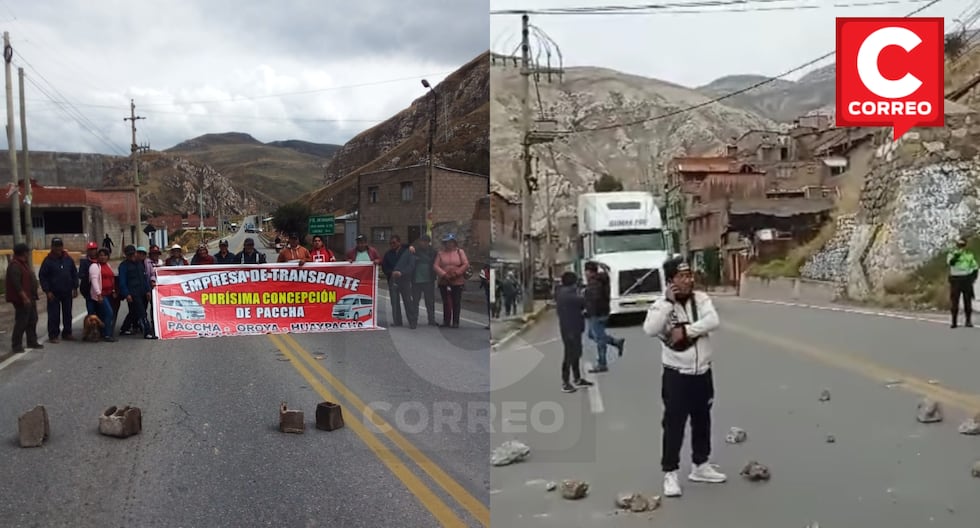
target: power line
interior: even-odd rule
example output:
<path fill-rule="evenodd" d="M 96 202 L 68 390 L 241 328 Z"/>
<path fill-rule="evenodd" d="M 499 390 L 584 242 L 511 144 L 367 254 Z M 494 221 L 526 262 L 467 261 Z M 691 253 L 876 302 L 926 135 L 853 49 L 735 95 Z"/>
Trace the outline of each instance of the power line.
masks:
<path fill-rule="evenodd" d="M 288 117 L 280 116 L 276 117 L 260 116 L 240 114 L 208 113 L 190 113 L 175 111 L 154 110 L 152 115 L 171 115 L 184 117 L 203 118 L 218 117 L 232 119 L 269 121 L 294 122 L 327 123 L 339 123 L 343 122 L 362 123 L 378 123 L 386 120 L 389 118 L 358 118 L 344 119 L 340 118 L 336 119 L 318 118 Z M 38 99 L 35 101 L 58 104 L 57 102 L 46 99 Z M 39 109 L 35 107 L 33 111 L 44 111 L 49 109 Z"/>
<path fill-rule="evenodd" d="M 490 15 L 513 15 L 517 14 L 552 15 L 631 15 L 635 16 L 748 12 L 783 11 L 809 10 L 831 8 L 865 7 L 925 2 L 929 0 L 872 0 L 841 3 L 821 3 L 816 5 L 798 4 L 779 6 L 766 6 L 744 7 L 748 4 L 758 3 L 759 4 L 784 3 L 791 0 L 720 0 L 712 2 L 649 4 L 641 6 L 609 6 L 570 8 L 553 8 L 533 10 L 505 10 L 491 11 Z"/>
<path fill-rule="evenodd" d="M 713 98 L 698 104 L 642 119 L 621 123 L 590 128 L 578 128 L 563 132 L 567 135 L 630 127 L 679 115 L 703 108 L 728 99 L 754 90 L 805 69 L 835 55 L 836 51 L 832 51 L 778 75 L 753 84 L 744 88 Z M 930 0 L 927 4 L 904 16 L 904 18 L 909 18 L 937 4 L 943 0 Z"/>

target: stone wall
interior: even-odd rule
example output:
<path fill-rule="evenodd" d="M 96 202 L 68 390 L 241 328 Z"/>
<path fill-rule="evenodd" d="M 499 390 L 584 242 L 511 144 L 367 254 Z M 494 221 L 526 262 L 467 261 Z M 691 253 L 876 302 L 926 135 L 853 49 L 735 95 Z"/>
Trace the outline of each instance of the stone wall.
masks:
<path fill-rule="evenodd" d="M 841 215 L 836 219 L 834 235 L 824 246 L 807 261 L 801 270 L 801 276 L 807 279 L 826 281 L 841 283 L 845 281 L 847 259 L 850 247 L 851 238 L 854 230 L 855 214 Z"/>

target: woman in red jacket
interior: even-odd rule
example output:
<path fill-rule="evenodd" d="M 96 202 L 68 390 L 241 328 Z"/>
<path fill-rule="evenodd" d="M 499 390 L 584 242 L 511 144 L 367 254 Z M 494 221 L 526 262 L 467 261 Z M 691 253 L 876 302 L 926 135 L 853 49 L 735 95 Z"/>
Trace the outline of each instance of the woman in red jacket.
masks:
<path fill-rule="evenodd" d="M 439 288 L 443 304 L 443 311 L 444 327 L 459 328 L 462 294 L 470 264 L 465 253 L 459 246 L 454 234 L 448 234 L 442 240 L 443 246 L 436 256 L 433 264 L 433 268 L 438 278 Z"/>
<path fill-rule="evenodd" d="M 104 326 L 103 331 L 104 341 L 111 342 L 115 341 L 114 335 L 115 313 L 112 306 L 112 299 L 117 298 L 115 281 L 116 277 L 114 272 L 108 263 L 109 255 L 109 249 L 103 248 L 98 250 L 97 262 L 92 264 L 89 268 L 89 279 L 91 287 L 91 298 L 95 303 Z"/>

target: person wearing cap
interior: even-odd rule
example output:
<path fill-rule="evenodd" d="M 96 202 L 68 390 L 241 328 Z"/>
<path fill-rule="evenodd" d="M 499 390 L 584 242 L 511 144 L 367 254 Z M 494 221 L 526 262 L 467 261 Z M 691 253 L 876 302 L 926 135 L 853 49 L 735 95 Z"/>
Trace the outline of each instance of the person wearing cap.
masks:
<path fill-rule="evenodd" d="M 137 254 L 137 248 L 132 245 L 127 245 L 124 249 L 125 260 L 120 263 L 118 270 L 118 289 L 120 297 L 126 300 L 128 307 L 128 313 L 121 326 L 121 335 L 132 335 L 132 328 L 138 326 L 145 339 L 156 339 L 148 322 L 146 308 L 150 290 L 149 276 L 147 274 L 146 267 Z"/>
<path fill-rule="evenodd" d="M 315 235 L 312 239 L 313 248 L 310 252 L 312 262 L 335 262 L 336 260 L 334 253 L 329 249 L 325 247 L 322 237 L 319 235 Z"/>
<path fill-rule="evenodd" d="M 86 250 L 86 255 L 81 258 L 79 262 L 78 272 L 79 282 L 79 290 L 86 304 L 87 315 L 92 315 L 97 313 L 97 307 L 91 296 L 91 283 L 89 277 L 89 270 L 90 266 L 97 263 L 97 255 L 99 247 L 98 242 L 92 241 L 87 243 Z"/>
<path fill-rule="evenodd" d="M 663 405 L 661 467 L 664 473 L 664 496 L 678 497 L 682 493 L 678 476 L 680 456 L 688 418 L 691 424 L 692 470 L 687 479 L 694 482 L 723 483 L 728 478 L 710 463 L 711 445 L 711 409 L 715 397 L 711 364 L 713 348 L 709 335 L 721 325 L 709 294 L 694 290 L 694 278 L 689 264 L 678 257 L 664 263 L 665 291 L 649 308 L 643 326 L 644 333 L 661 341 L 662 374 L 661 389 Z"/>
<path fill-rule="evenodd" d="M 431 239 L 428 235 L 422 234 L 412 247 L 410 245 L 410 251 L 415 255 L 416 259 L 412 288 L 412 296 L 416 317 L 420 314 L 419 303 L 424 300 L 427 313 L 428 325 L 437 327 L 434 305 L 435 283 L 436 278 L 433 266 L 436 254 L 431 244 Z"/>
<path fill-rule="evenodd" d="M 25 333 L 27 337 L 27 348 L 38 349 L 45 348 L 38 342 L 37 329 L 38 316 L 37 306 L 39 282 L 29 264 L 28 256 L 30 249 L 25 243 L 17 243 L 13 249 L 13 257 L 7 267 L 5 278 L 5 298 L 7 302 L 12 304 L 14 308 L 14 324 L 11 335 L 12 353 L 22 353 L 26 350 L 22 343 Z"/>
<path fill-rule="evenodd" d="M 596 365 L 590 369 L 590 373 L 602 373 L 608 371 L 607 356 L 607 348 L 610 343 L 618 349 L 619 355 L 622 356 L 625 342 L 624 338 L 615 338 L 607 333 L 607 328 L 610 312 L 610 280 L 605 270 L 600 270 L 599 264 L 595 261 L 585 262 L 584 267 L 586 279 L 586 286 L 584 294 L 586 302 L 586 313 L 589 320 L 588 335 L 596 344 L 597 358 Z"/>
<path fill-rule="evenodd" d="M 199 245 L 195 254 L 192 258 L 190 262 L 191 265 L 210 265 L 215 264 L 215 259 L 209 252 L 206 244 L 201 244 Z"/>
<path fill-rule="evenodd" d="M 949 268 L 948 277 L 950 288 L 951 314 L 951 328 L 957 328 L 960 299 L 962 297 L 966 327 L 973 327 L 972 318 L 972 306 L 974 285 L 977 279 L 978 269 L 978 264 L 974 255 L 967 247 L 967 239 L 960 237 L 956 243 L 956 247 L 947 255 L 947 263 Z"/>
<path fill-rule="evenodd" d="M 62 239 L 54 237 L 51 241 L 51 250 L 42 262 L 38 274 L 41 287 L 47 298 L 47 320 L 49 343 L 57 343 L 62 339 L 67 341 L 74 340 L 72 333 L 72 310 L 73 298 L 77 297 L 79 286 L 78 271 L 71 256 L 65 251 Z"/>
<path fill-rule="evenodd" d="M 216 264 L 237 264 L 237 255 L 229 251 L 229 244 L 227 240 L 220 240 L 219 245 L 219 251 L 213 255 Z"/>
<path fill-rule="evenodd" d="M 470 266 L 468 259 L 464 251 L 459 247 L 458 242 L 454 234 L 450 233 L 443 237 L 442 242 L 443 246 L 436 256 L 433 266 L 435 273 L 438 278 L 440 293 L 443 304 L 443 327 L 459 328 L 462 294 L 466 279 L 466 273 Z"/>
<path fill-rule="evenodd" d="M 152 329 L 152 293 L 155 286 L 157 277 L 156 270 L 156 266 L 148 256 L 148 251 L 146 247 L 139 245 L 136 249 L 136 258 L 139 263 L 143 265 L 149 282 L 149 290 L 147 294 L 146 306 L 147 320 L 150 321 L 150 326 Z M 131 335 L 138 327 L 135 320 L 132 316 L 132 309 L 127 315 L 123 322 L 121 329 L 121 335 Z M 157 255 L 159 255 L 159 248 L 157 248 Z"/>
<path fill-rule="evenodd" d="M 183 257 L 181 245 L 174 243 L 169 249 L 169 256 L 164 263 L 165 266 L 185 266 L 189 265 L 187 259 Z"/>
<path fill-rule="evenodd" d="M 277 262 L 281 263 L 298 261 L 300 265 L 311 261 L 311 256 L 308 250 L 300 244 L 299 237 L 297 233 L 290 233 L 288 237 L 287 246 L 279 253 Z"/>
<path fill-rule="evenodd" d="M 235 264 L 267 264 L 267 259 L 266 254 L 255 249 L 255 242 L 253 238 L 249 237 L 244 240 L 243 249 L 236 257 Z"/>
<path fill-rule="evenodd" d="M 345 257 L 350 263 L 361 262 L 370 262 L 376 265 L 381 265 L 382 259 L 380 255 L 376 249 L 368 244 L 366 236 L 362 234 L 356 237 L 355 247 L 348 251 Z"/>

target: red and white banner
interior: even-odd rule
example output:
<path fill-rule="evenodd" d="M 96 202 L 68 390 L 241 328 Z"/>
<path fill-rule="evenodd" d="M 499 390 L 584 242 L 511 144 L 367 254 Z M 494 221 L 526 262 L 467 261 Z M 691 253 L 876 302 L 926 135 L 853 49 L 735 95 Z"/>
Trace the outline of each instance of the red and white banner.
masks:
<path fill-rule="evenodd" d="M 157 336 L 164 339 L 251 335 L 278 333 L 307 333 L 378 329 L 376 316 L 377 294 L 377 271 L 374 264 L 354 263 L 283 263 L 283 264 L 183 266 L 157 268 L 157 283 L 153 297 L 154 322 Z"/>

